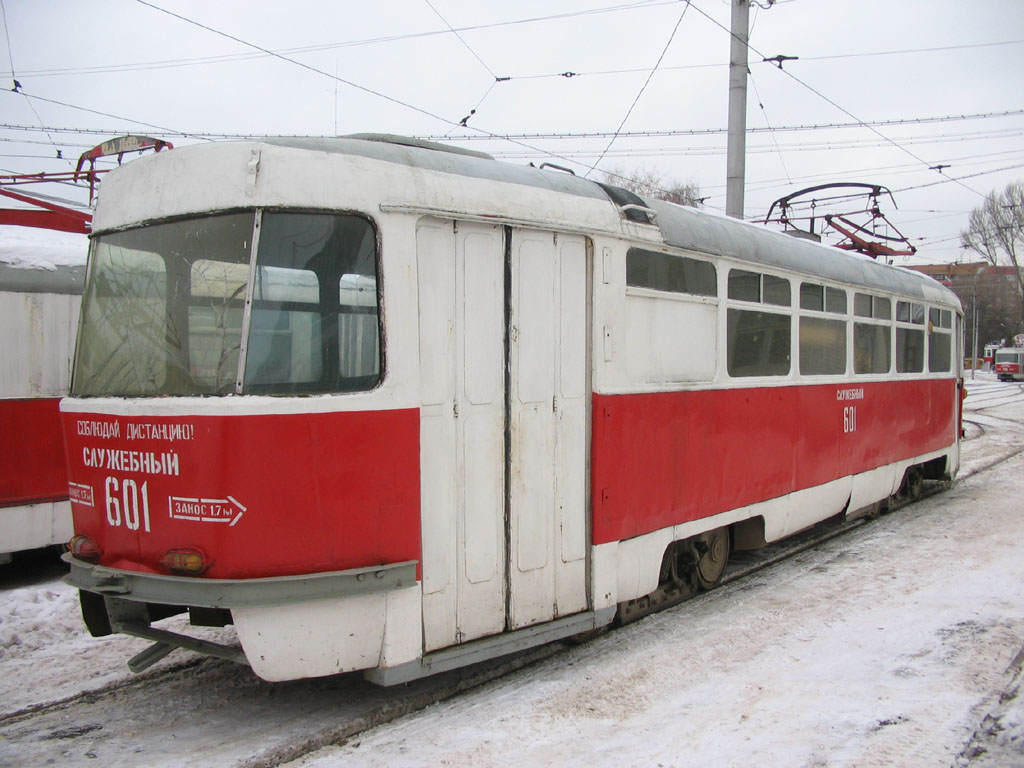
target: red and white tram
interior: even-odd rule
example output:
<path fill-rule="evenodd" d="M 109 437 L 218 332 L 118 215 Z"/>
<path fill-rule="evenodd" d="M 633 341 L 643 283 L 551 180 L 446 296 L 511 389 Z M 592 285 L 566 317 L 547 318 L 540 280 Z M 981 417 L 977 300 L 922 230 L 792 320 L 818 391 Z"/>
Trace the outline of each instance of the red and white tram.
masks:
<path fill-rule="evenodd" d="M 2 323 L 0 378 L 0 563 L 9 562 L 13 552 L 66 543 L 72 534 L 72 514 L 69 506 L 59 401 L 68 391 L 72 354 L 85 266 L 60 266 L 52 268 L 37 268 L 0 262 L 0 316 Z M 82 237 L 83 261 L 85 241 Z"/>
<path fill-rule="evenodd" d="M 389 685 L 628 619 L 718 579 L 730 550 L 760 546 L 838 514 L 856 515 L 885 501 L 909 478 L 951 478 L 959 466 L 960 305 L 953 292 L 925 276 L 736 221 L 653 200 L 562 173 L 499 163 L 486 156 L 392 136 L 324 140 L 284 139 L 191 146 L 140 159 L 107 175 L 96 215 L 71 394 L 62 407 L 76 535 L 69 560 L 92 634 L 120 631 L 156 641 L 133 665 L 140 669 L 175 646 L 247 661 L 261 678 L 281 680 L 365 669 L 368 678 Z M 175 634 L 151 623 L 187 608 L 194 624 L 234 624 L 241 649 Z"/>
<path fill-rule="evenodd" d="M 998 349 L 995 353 L 995 370 L 1000 381 L 1024 380 L 1024 348 L 1009 347 Z"/>

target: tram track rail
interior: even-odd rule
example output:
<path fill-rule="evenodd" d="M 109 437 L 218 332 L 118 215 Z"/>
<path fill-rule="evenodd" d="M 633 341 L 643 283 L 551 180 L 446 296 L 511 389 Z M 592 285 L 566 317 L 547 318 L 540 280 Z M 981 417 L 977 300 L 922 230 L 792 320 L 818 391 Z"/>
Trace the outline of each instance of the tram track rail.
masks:
<path fill-rule="evenodd" d="M 0 729 L 27 719 L 70 708 L 82 703 L 86 703 L 101 697 L 113 695 L 129 689 L 145 687 L 165 678 L 176 676 L 184 671 L 200 666 L 209 659 L 202 657 L 194 657 L 174 663 L 170 665 L 149 671 L 144 674 L 119 679 L 98 687 L 82 691 L 60 698 L 38 703 L 34 703 L 8 712 L 0 712 Z"/>

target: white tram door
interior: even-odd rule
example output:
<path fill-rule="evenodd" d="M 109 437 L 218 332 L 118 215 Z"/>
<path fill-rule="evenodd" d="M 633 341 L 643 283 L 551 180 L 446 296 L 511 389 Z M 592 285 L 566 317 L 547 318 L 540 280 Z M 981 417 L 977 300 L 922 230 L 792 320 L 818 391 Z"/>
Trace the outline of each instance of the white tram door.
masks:
<path fill-rule="evenodd" d="M 474 223 L 423 219 L 417 230 L 419 343 L 421 386 L 421 481 L 424 650 L 429 651 L 586 609 L 586 468 L 588 401 L 587 354 L 587 244 L 583 238 L 513 230 L 511 248 L 511 308 L 506 328 L 504 228 Z"/>
<path fill-rule="evenodd" d="M 510 430 L 509 535 L 509 629 L 515 629 L 580 611 L 586 607 L 587 478 L 586 473 L 588 406 L 587 304 L 588 244 L 583 237 L 521 230 L 512 231 L 509 405 Z"/>
<path fill-rule="evenodd" d="M 417 256 L 421 393 L 421 499 L 424 648 L 426 652 L 505 630 L 505 516 L 504 229 L 499 226 L 425 219 L 417 229 Z"/>

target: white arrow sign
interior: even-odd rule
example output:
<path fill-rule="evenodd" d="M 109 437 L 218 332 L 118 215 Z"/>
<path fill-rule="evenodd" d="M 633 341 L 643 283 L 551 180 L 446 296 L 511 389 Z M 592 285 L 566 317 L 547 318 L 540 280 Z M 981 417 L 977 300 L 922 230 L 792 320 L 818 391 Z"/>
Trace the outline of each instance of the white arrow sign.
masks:
<path fill-rule="evenodd" d="M 226 523 L 232 527 L 240 520 L 247 508 L 233 497 L 229 495 L 223 498 L 177 497 L 169 496 L 169 514 L 172 519 L 189 520 L 201 522 Z"/>

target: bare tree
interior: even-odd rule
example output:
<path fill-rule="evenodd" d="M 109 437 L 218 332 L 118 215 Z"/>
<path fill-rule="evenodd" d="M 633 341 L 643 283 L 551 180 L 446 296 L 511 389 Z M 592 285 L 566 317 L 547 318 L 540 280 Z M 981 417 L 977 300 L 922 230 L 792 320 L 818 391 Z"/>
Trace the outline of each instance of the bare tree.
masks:
<path fill-rule="evenodd" d="M 700 189 L 692 180 L 684 183 L 664 176 L 653 167 L 624 170 L 616 167 L 604 172 L 605 182 L 623 188 L 640 196 L 651 197 L 686 206 L 698 207 L 704 202 L 700 195 Z"/>
<path fill-rule="evenodd" d="M 984 203 L 970 212 L 968 228 L 960 233 L 961 244 L 966 249 L 977 253 L 994 266 L 1012 266 L 1018 296 L 1024 299 L 1024 275 L 1021 262 L 1024 257 L 1024 182 L 1010 182 L 1001 193 L 991 192 L 985 199 Z M 1021 322 L 1024 327 L 1024 302 L 1021 306 Z"/>

